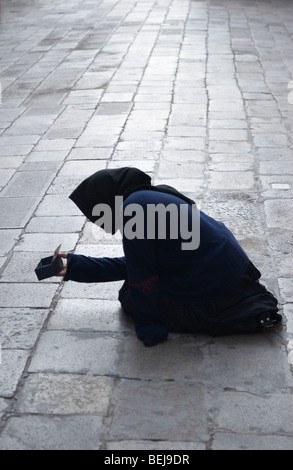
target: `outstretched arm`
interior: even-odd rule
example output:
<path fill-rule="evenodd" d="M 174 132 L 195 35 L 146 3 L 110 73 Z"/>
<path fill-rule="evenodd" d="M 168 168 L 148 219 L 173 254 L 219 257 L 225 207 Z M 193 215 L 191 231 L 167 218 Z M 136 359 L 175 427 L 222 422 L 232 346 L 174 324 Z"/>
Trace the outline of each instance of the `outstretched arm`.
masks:
<path fill-rule="evenodd" d="M 72 280 L 72 281 L 89 283 L 94 282 L 108 282 L 121 280 L 125 280 L 127 276 L 126 262 L 124 257 L 114 258 L 106 258 L 108 257 L 100 258 L 89 257 L 82 255 L 78 255 L 70 253 L 58 253 L 61 258 L 67 259 L 67 264 L 64 265 L 62 271 L 57 275 L 64 278 L 65 281 Z"/>

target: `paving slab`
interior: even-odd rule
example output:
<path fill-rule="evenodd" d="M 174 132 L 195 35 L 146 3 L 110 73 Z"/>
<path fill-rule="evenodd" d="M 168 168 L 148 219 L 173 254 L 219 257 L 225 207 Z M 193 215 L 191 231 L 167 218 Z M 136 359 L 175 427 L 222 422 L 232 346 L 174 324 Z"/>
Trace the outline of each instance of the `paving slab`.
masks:
<path fill-rule="evenodd" d="M 203 382 L 208 379 L 207 370 L 205 369 L 206 363 L 204 358 L 206 351 L 205 346 L 207 339 L 205 338 L 183 335 L 179 336 L 170 334 L 169 340 L 165 343 L 160 344 L 156 350 L 151 348 L 146 350 L 136 341 L 135 334 L 127 335 L 123 352 L 121 354 L 121 362 L 119 368 L 119 373 L 123 378 L 146 380 L 166 380 L 180 381 L 188 379 L 196 381 Z M 134 328 L 132 323 L 131 325 L 134 334 Z M 170 356 L 172 356 L 172 361 L 169 360 Z"/>
<path fill-rule="evenodd" d="M 1 345 L 3 349 L 32 349 L 39 334 L 41 328 L 48 314 L 48 309 L 40 309 L 36 310 L 29 308 L 2 308 L 0 313 L 1 325 L 0 331 Z"/>
<path fill-rule="evenodd" d="M 107 445 L 107 450 L 112 450 L 116 451 L 127 450 L 132 451 L 136 450 L 147 451 L 186 451 L 202 451 L 206 449 L 205 443 L 197 442 L 186 442 L 170 441 L 134 440 L 121 440 L 117 441 L 109 441 Z"/>
<path fill-rule="evenodd" d="M 6 198 L 0 197 L 0 229 L 3 228 L 23 228 L 26 224 L 32 215 L 39 201 L 37 197 L 20 197 Z"/>
<path fill-rule="evenodd" d="M 54 252 L 56 248 L 60 244 L 62 244 L 62 250 L 67 251 L 72 251 L 75 247 L 76 244 L 79 237 L 78 233 L 66 233 L 66 235 L 58 233 L 24 233 L 20 239 L 18 244 L 15 248 L 15 251 L 31 252 L 46 251 Z"/>
<path fill-rule="evenodd" d="M 213 450 L 243 450 L 241 451 L 250 450 L 260 451 L 283 450 L 292 450 L 293 443 L 291 437 L 283 436 L 269 435 L 247 434 L 243 434 L 239 433 L 237 434 L 226 432 L 218 432 L 215 433 L 213 442 L 211 448 Z"/>
<path fill-rule="evenodd" d="M 41 172 L 16 172 L 9 183 L 4 189 L 1 193 L 1 197 L 12 197 L 16 194 L 23 197 L 30 196 L 38 196 L 44 194 L 47 188 L 55 175 L 53 172 L 39 171 Z"/>
<path fill-rule="evenodd" d="M 286 302 L 292 302 L 293 300 L 293 291 L 292 289 L 293 285 L 293 281 L 292 277 L 284 278 L 280 277 L 279 279 L 278 277 L 278 282 L 280 290 L 280 295 L 282 299 Z"/>
<path fill-rule="evenodd" d="M 249 171 L 236 172 L 230 171 L 214 171 L 210 173 L 210 183 L 209 185 L 211 190 L 217 189 L 230 190 L 248 190 L 254 188 L 254 174 Z"/>
<path fill-rule="evenodd" d="M 68 217 L 70 216 L 58 217 L 51 216 L 45 217 L 40 217 L 31 217 L 30 221 L 26 227 L 26 233 L 71 233 L 80 232 L 84 225 L 84 216 Z"/>
<path fill-rule="evenodd" d="M 9 420 L 5 429 L 0 438 L 0 450 L 49 450 L 53 449 L 58 450 L 98 450 L 101 444 L 102 420 L 101 416 L 77 416 L 54 417 L 42 416 L 26 416 L 14 417 Z"/>
<path fill-rule="evenodd" d="M 106 165 L 106 160 L 88 160 L 82 161 L 72 160 L 65 163 L 59 173 L 60 178 L 66 176 L 77 175 L 75 174 L 81 175 L 84 179 L 97 171 L 104 169 Z"/>
<path fill-rule="evenodd" d="M 285 227 L 291 231 L 293 228 L 293 221 L 291 217 L 292 209 L 292 203 L 290 199 L 270 199 L 266 201 L 265 200 L 264 205 L 266 213 L 268 227 L 278 228 Z"/>
<path fill-rule="evenodd" d="M 110 430 L 110 435 L 112 439 L 126 440 L 130 433 L 140 440 L 161 440 L 176 441 L 178 437 L 178 427 L 180 427 L 181 438 L 185 441 L 190 442 L 207 439 L 208 427 L 207 417 L 204 411 L 204 392 L 202 386 L 196 383 L 164 382 L 154 382 L 122 380 L 116 388 L 113 401 L 114 409 L 114 414 Z M 160 397 L 164 397 L 163 401 Z"/>
<path fill-rule="evenodd" d="M 86 331 L 97 331 L 120 332 L 128 329 L 127 326 L 128 320 L 127 316 L 121 309 L 120 303 L 116 300 L 77 299 L 65 299 L 60 300 L 48 324 L 48 329 L 57 330 Z"/>
<path fill-rule="evenodd" d="M 0 180 L 0 187 L 4 187 L 9 181 L 13 176 L 15 172 L 15 170 L 13 169 L 1 169 Z"/>
<path fill-rule="evenodd" d="M 0 284 L 0 292 L 2 307 L 21 307 L 44 308 L 49 308 L 56 291 L 56 285 L 47 283 L 47 284 L 20 283 L 10 282 L 4 283 L 4 282 Z"/>
<path fill-rule="evenodd" d="M 239 336 L 237 343 L 233 337 L 224 337 L 214 341 L 210 339 L 209 346 L 209 355 L 205 355 L 205 360 L 203 364 L 203 368 L 206 372 L 210 384 L 209 389 L 215 388 L 217 390 L 237 390 L 249 393 L 261 394 L 279 392 L 285 392 L 291 387 L 292 381 L 292 377 L 286 361 L 286 345 L 280 345 L 279 339 L 275 334 L 271 335 L 268 331 L 268 335 L 263 335 Z M 267 364 L 271 364 L 268 371 Z M 233 356 L 233 361 L 228 360 Z"/>
<path fill-rule="evenodd" d="M 122 286 L 123 282 L 121 281 L 115 281 L 117 282 L 98 284 L 87 284 L 71 282 L 67 282 L 63 288 L 61 294 L 61 298 L 82 299 L 90 299 L 117 300 L 119 290 Z"/>
<path fill-rule="evenodd" d="M 8 411 L 10 402 L 9 399 L 0 398 L 0 422 L 1 426 L 3 424 L 2 419 L 2 418 L 7 411 Z"/>
<path fill-rule="evenodd" d="M 231 390 L 227 390 L 219 394 L 212 395 L 211 400 L 211 406 L 210 410 L 215 429 L 231 431 L 239 433 L 265 434 L 269 435 L 273 433 L 277 435 L 287 434 L 292 435 L 292 421 L 290 417 L 292 409 L 292 395 L 287 393 L 277 393 L 261 396 L 261 397 Z"/>
<path fill-rule="evenodd" d="M 2 358 L 0 370 L 0 397 L 12 398 L 16 391 L 19 382 L 26 367 L 26 365 L 30 355 L 30 351 L 21 349 L 2 349 Z"/>
<path fill-rule="evenodd" d="M 10 250 L 16 243 L 21 232 L 20 230 L 16 229 L 9 229 L 7 230 L 1 230 L 0 233 L 0 255 L 2 256 L 8 254 Z"/>
<path fill-rule="evenodd" d="M 38 216 L 79 216 L 80 212 L 73 202 L 68 198 L 69 194 L 59 195 L 55 195 L 47 194 L 39 205 L 37 209 L 35 214 Z"/>
<path fill-rule="evenodd" d="M 44 332 L 29 367 L 29 372 L 74 373 L 83 374 L 88 373 L 101 375 L 114 376 L 118 374 L 118 359 L 120 355 L 121 343 L 121 339 L 113 334 L 104 335 L 99 332 L 69 331 L 51 331 Z"/>
<path fill-rule="evenodd" d="M 8 283 L 49 283 L 60 283 L 60 278 L 55 277 L 39 281 L 35 273 L 35 269 L 39 263 L 40 259 L 51 256 L 54 251 L 58 245 L 56 245 L 51 251 L 47 252 L 43 251 L 35 252 L 20 252 L 14 251 L 11 255 L 4 268 L 1 275 L 1 281 Z"/>
<path fill-rule="evenodd" d="M 34 374 L 30 375 L 18 397 L 17 407 L 18 413 L 23 413 L 53 415 L 70 415 L 77 414 L 106 416 L 110 405 L 110 400 L 112 389 L 114 385 L 114 379 L 107 377 L 99 377 L 82 375 L 60 374 Z"/>

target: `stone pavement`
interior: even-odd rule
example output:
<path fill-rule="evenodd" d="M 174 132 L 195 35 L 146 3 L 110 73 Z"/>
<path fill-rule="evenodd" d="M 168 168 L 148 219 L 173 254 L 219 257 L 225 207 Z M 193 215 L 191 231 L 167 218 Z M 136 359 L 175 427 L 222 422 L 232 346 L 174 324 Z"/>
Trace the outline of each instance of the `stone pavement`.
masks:
<path fill-rule="evenodd" d="M 148 450 L 293 449 L 293 406 L 292 387 L 293 340 L 292 211 L 293 179 L 292 146 L 293 116 L 293 6 L 290 0 L 52 0 L 2 0 L 0 27 L 0 77 L 2 100 L 0 107 L 0 337 L 2 357 L 0 368 L 0 449 L 143 449 Z M 34 272 L 37 261 L 62 243 L 62 250 L 97 256 L 121 254 L 120 240 L 105 237 L 85 219 L 67 197 L 80 181 L 98 169 L 135 165 L 153 176 L 155 183 L 169 183 L 194 198 L 205 212 L 227 223 L 263 274 L 263 281 L 277 295 L 284 313 L 284 326 L 261 336 L 216 338 L 172 335 L 166 343 L 147 349 L 137 339 L 132 326 L 123 315 L 116 299 L 120 283 L 100 285 L 65 284 L 57 278 L 38 282 Z"/>

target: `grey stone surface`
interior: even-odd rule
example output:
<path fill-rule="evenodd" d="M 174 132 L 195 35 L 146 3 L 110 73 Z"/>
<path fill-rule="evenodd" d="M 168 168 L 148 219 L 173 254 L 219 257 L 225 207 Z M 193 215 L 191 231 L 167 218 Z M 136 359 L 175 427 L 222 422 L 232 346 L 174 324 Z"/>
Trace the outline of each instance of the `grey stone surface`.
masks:
<path fill-rule="evenodd" d="M 151 440 L 161 440 L 176 441 L 178 437 L 178 427 L 180 427 L 181 439 L 188 442 L 207 439 L 208 426 L 207 417 L 204 411 L 204 392 L 202 387 L 199 383 L 159 382 L 131 381 L 122 380 L 115 390 L 113 401 L 115 411 L 110 430 L 111 438 L 127 440 L 129 433 L 135 435 L 136 439 Z"/>
<path fill-rule="evenodd" d="M 97 171 L 105 168 L 106 161 L 102 160 L 80 161 L 72 160 L 65 163 L 59 173 L 59 177 L 69 176 L 79 174 L 77 175 L 82 175 L 84 179 Z"/>
<path fill-rule="evenodd" d="M 9 407 L 9 399 L 0 398 L 0 425 L 2 425 L 2 418 L 7 411 L 8 411 Z"/>
<path fill-rule="evenodd" d="M 213 443 L 211 449 L 214 450 L 253 450 L 257 451 L 286 450 L 292 450 L 293 444 L 292 437 L 271 435 L 245 434 L 235 434 L 227 432 L 221 433 L 215 433 Z"/>
<path fill-rule="evenodd" d="M 26 227 L 26 233 L 67 233 L 80 232 L 84 224 L 84 217 L 79 216 L 73 217 L 66 216 L 62 217 L 36 217 L 32 218 Z"/>
<path fill-rule="evenodd" d="M 0 231 L 0 255 L 2 256 L 7 254 L 10 250 L 16 243 L 21 232 L 22 231 L 15 229 L 11 229 L 13 230 L 4 230 Z"/>
<path fill-rule="evenodd" d="M 48 195 L 52 195 L 59 196 L 63 195 L 64 198 L 68 198 L 68 197 L 75 188 L 81 183 L 84 178 L 84 175 L 80 175 L 74 174 L 76 175 L 65 176 L 59 177 L 61 176 L 57 176 L 50 187 L 47 192 Z"/>
<path fill-rule="evenodd" d="M 69 299 L 60 300 L 48 325 L 48 329 L 59 330 L 67 329 L 75 331 L 112 331 L 116 332 L 123 331 L 127 325 L 127 317 L 121 309 L 120 303 L 116 300 L 76 299 Z"/>
<path fill-rule="evenodd" d="M 26 224 L 33 213 L 38 203 L 38 199 L 35 197 L 24 197 L 26 198 L 19 197 L 15 194 L 16 197 L 10 198 L 0 198 L 0 229 L 13 228 L 23 228 Z"/>
<path fill-rule="evenodd" d="M 79 235 L 76 233 L 67 233 L 64 235 L 61 233 L 27 233 L 23 234 L 15 248 L 15 251 L 28 252 L 47 251 L 53 253 L 57 246 L 62 245 L 61 249 L 64 251 L 72 251 L 75 247 L 78 240 Z"/>
<path fill-rule="evenodd" d="M 108 377 L 98 377 L 83 375 L 59 374 L 31 374 L 26 382 L 18 397 L 17 406 L 18 413 L 23 413 L 53 415 L 71 415 L 75 414 L 96 415 L 106 416 L 110 405 L 110 398 L 114 383 L 114 380 Z"/>
<path fill-rule="evenodd" d="M 0 329 L 1 347 L 7 349 L 32 349 L 39 334 L 41 328 L 48 314 L 48 310 L 42 309 L 37 310 L 26 308 L 3 308 L 0 313 L 0 320 L 1 324 Z"/>
<path fill-rule="evenodd" d="M 4 282 L 0 284 L 0 291 L 1 301 L 2 307 L 20 307 L 45 308 L 49 307 L 52 301 L 54 295 L 56 291 L 56 286 L 53 284 L 46 284 L 20 283 L 10 282 L 4 283 Z"/>
<path fill-rule="evenodd" d="M 124 0 L 34 2 L 2 0 L 0 24 L 0 85 L 0 325 L 0 449 L 87 449 L 164 451 L 217 449 L 286 450 L 293 449 L 292 405 L 293 330 L 292 221 L 293 168 L 292 41 L 293 8 L 289 0 L 274 2 L 167 0 L 163 2 Z M 62 243 L 62 249 L 90 256 L 122 256 L 121 236 L 112 238 L 88 222 L 68 196 L 85 177 L 100 169 L 134 165 L 149 174 L 155 184 L 170 184 L 194 199 L 203 211 L 228 225 L 262 274 L 262 282 L 279 298 L 284 324 L 265 335 L 216 338 L 170 334 L 167 342 L 146 349 L 137 338 L 132 320 L 121 311 L 117 298 L 122 281 L 104 284 L 81 284 L 53 278 L 39 282 L 33 272 L 38 261 Z"/>
<path fill-rule="evenodd" d="M 67 416 L 63 417 L 59 416 L 54 417 L 42 416 L 31 416 L 12 417 L 8 422 L 0 438 L 0 450 L 7 450 L 97 450 L 100 446 L 100 438 L 102 430 L 102 420 L 100 416 Z"/>
<path fill-rule="evenodd" d="M 75 299 L 99 299 L 112 301 L 118 299 L 118 292 L 124 282 L 120 281 L 115 282 L 102 284 L 88 284 L 69 282 L 68 281 L 62 290 L 61 295 L 62 298 Z"/>
<path fill-rule="evenodd" d="M 49 252 L 20 252 L 14 251 L 11 256 L 2 272 L 2 277 L 1 275 L 2 282 L 13 283 L 17 282 L 19 283 L 23 283 L 27 282 L 32 283 L 39 283 L 38 279 L 35 273 L 35 269 L 37 266 L 41 258 L 52 256 L 53 250 Z M 61 281 L 54 277 L 41 281 L 42 283 L 55 282 L 59 282 Z"/>
<path fill-rule="evenodd" d="M 224 392 L 211 396 L 211 406 L 210 411 L 215 428 L 220 430 L 223 429 L 240 433 L 267 434 L 285 435 L 287 434 L 292 435 L 292 421 L 291 417 L 292 409 L 292 395 L 289 393 L 273 393 L 268 395 L 258 396 L 253 395 L 228 389 Z"/>
<path fill-rule="evenodd" d="M 188 451 L 200 450 L 202 451 L 206 449 L 205 443 L 195 442 L 188 442 L 168 441 L 128 440 L 122 440 L 120 441 L 115 441 L 107 443 L 107 450 L 132 450 L 153 451 L 151 450 L 162 451 Z M 185 454 L 188 455 L 188 453 Z"/>
<path fill-rule="evenodd" d="M 293 228 L 293 222 L 291 217 L 292 211 L 292 204 L 290 199 L 273 199 L 265 201 L 265 208 L 267 220 L 268 227 L 272 227 L 280 229 L 280 228 L 285 227 L 291 231 Z"/>
<path fill-rule="evenodd" d="M 55 175 L 55 173 L 51 172 L 44 171 L 36 172 L 30 172 L 24 171 L 22 172 L 16 172 L 12 179 L 6 187 L 1 193 L 1 197 L 12 197 L 16 195 L 25 197 L 26 196 L 38 196 L 44 194 L 47 188 Z"/>
<path fill-rule="evenodd" d="M 222 171 L 214 171 L 210 173 L 210 186 L 209 184 L 211 190 L 219 189 L 226 190 L 248 190 L 253 189 L 254 185 L 254 177 L 253 173 L 248 171 L 244 172 Z"/>
<path fill-rule="evenodd" d="M 122 343 L 121 339 L 114 335 L 103 335 L 99 332 L 53 331 L 47 331 L 42 335 L 36 351 L 29 367 L 29 372 L 45 372 L 64 373 L 66 372 L 84 374 L 86 373 L 104 375 L 117 375 L 119 370 L 118 360 Z"/>
<path fill-rule="evenodd" d="M 284 278 L 280 277 L 278 280 L 280 291 L 281 298 L 286 302 L 293 302 L 293 288 L 292 290 L 293 284 L 293 278 Z"/>
<path fill-rule="evenodd" d="M 119 368 L 119 376 L 130 378 L 138 378 L 142 380 L 171 380 L 175 381 L 190 380 L 196 380 L 196 377 L 201 377 L 201 381 L 208 380 L 209 376 L 209 369 L 206 368 L 207 364 L 205 360 L 205 349 L 206 339 L 199 338 L 195 338 L 191 336 L 184 336 L 170 335 L 169 340 L 165 343 L 158 345 L 157 348 L 150 348 L 146 350 L 141 344 L 137 342 L 135 335 L 127 336 L 123 352 L 121 354 L 121 362 Z"/>
<path fill-rule="evenodd" d="M 11 169 L 1 169 L 0 180 L 0 187 L 2 187 L 6 185 L 13 176 L 15 172 L 15 170 Z"/>
<path fill-rule="evenodd" d="M 209 381 L 210 385 L 222 389 L 237 390 L 249 393 L 273 393 L 275 390 L 284 392 L 292 386 L 292 376 L 286 362 L 286 348 L 281 346 L 275 335 L 269 332 L 265 335 L 238 336 L 238 340 L 232 337 L 224 337 L 214 341 L 211 340 L 209 346 L 209 354 L 204 354 L 205 359 L 203 363 L 204 377 Z M 266 365 L 270 363 L 269 370 Z M 263 355 L 259 351 L 265 351 Z"/>
<path fill-rule="evenodd" d="M 14 349 L 6 349 L 2 348 L 2 359 L 0 367 L 0 397 L 6 397 L 8 398 L 13 397 L 16 391 L 18 383 L 24 371 L 30 354 L 30 350 Z"/>
<path fill-rule="evenodd" d="M 35 215 L 40 216 L 71 216 L 80 215 L 80 211 L 78 209 L 71 200 L 68 199 L 69 194 L 59 195 L 53 195 L 49 194 L 44 197 L 43 201 L 39 205 Z"/>

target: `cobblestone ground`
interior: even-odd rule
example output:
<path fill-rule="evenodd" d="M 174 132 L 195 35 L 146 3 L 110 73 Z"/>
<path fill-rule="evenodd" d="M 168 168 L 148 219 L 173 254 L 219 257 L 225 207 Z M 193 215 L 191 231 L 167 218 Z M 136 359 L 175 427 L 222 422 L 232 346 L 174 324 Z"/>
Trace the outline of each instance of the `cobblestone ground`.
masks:
<path fill-rule="evenodd" d="M 293 361 L 292 193 L 293 181 L 292 146 L 293 114 L 293 6 L 290 0 L 139 0 L 58 0 L 16 1 L 2 0 L 0 28 L 0 78 L 2 93 L 0 111 L 0 250 L 1 284 L 0 338 L 2 354 L 0 369 L 0 449 L 200 449 L 293 449 L 293 410 L 291 365 Z M 93 285 L 60 282 L 58 278 L 38 282 L 33 271 L 38 261 L 62 242 L 62 249 L 95 256 L 121 254 L 120 240 L 100 237 L 67 197 L 80 181 L 98 169 L 132 165 L 150 173 L 156 182 L 168 183 L 196 199 L 200 208 L 229 226 L 262 272 L 264 282 L 277 295 L 284 313 L 283 327 L 262 336 L 218 338 L 171 335 L 169 341 L 153 348 L 144 348 L 119 308 L 116 295 L 120 283 Z"/>

